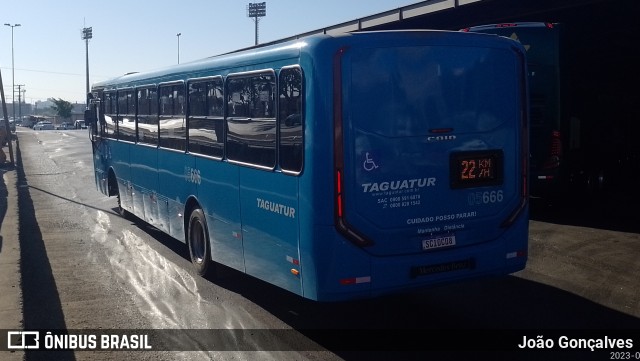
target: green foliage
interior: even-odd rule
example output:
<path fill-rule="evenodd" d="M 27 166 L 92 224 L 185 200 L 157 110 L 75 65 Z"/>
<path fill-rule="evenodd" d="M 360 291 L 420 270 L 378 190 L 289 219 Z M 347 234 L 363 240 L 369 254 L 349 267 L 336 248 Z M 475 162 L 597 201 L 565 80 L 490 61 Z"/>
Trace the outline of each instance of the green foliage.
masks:
<path fill-rule="evenodd" d="M 49 99 L 54 103 L 54 105 L 50 107 L 56 112 L 59 117 L 64 118 L 70 118 L 72 113 L 73 105 L 69 102 L 62 99 L 61 98 L 55 99 L 51 98 L 53 99 Z"/>

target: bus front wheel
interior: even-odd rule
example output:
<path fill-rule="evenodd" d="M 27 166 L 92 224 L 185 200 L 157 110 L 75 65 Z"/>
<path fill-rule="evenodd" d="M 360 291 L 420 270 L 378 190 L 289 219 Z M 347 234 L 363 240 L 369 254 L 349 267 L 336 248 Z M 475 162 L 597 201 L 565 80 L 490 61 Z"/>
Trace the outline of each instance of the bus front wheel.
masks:
<path fill-rule="evenodd" d="M 209 241 L 208 230 L 204 213 L 200 207 L 192 211 L 189 219 L 187 235 L 187 242 L 191 261 L 199 275 L 204 276 L 208 273 L 211 267 L 211 253 Z"/>

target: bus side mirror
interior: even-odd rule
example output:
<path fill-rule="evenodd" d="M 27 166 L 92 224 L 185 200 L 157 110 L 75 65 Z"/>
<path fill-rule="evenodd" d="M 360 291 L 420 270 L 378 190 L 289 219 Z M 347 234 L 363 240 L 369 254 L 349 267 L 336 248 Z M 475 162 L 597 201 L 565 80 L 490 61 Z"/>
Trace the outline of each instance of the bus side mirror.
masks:
<path fill-rule="evenodd" d="M 86 111 L 85 109 L 84 116 L 85 124 L 88 126 L 94 127 L 94 126 L 97 122 L 97 118 L 95 113 L 95 109 L 87 109 Z"/>

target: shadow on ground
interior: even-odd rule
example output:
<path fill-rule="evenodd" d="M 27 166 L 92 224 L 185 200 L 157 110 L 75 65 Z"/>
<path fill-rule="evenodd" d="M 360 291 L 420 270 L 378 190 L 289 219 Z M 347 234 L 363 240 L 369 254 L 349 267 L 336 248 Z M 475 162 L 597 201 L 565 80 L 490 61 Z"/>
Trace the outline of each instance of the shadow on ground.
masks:
<path fill-rule="evenodd" d="M 22 162 L 19 144 L 17 142 L 16 161 L 18 191 L 19 225 L 22 287 L 24 330 L 39 330 L 66 329 L 66 325 L 58 291 L 47 254 L 44 240 L 35 215 L 35 211 L 25 173 L 21 166 Z M 73 351 L 26 351 L 25 355 L 26 361 L 43 360 L 50 360 L 73 361 L 75 357 Z"/>

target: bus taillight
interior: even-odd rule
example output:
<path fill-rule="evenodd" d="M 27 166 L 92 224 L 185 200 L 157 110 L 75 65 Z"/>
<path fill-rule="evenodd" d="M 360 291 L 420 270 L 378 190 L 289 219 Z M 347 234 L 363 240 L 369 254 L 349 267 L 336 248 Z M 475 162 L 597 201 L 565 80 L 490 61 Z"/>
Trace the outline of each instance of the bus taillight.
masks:
<path fill-rule="evenodd" d="M 373 245 L 373 242 L 369 239 L 361 235 L 353 229 L 351 229 L 344 218 L 344 215 L 343 174 L 340 169 L 336 169 L 336 180 L 335 191 L 336 189 L 335 197 L 336 203 L 335 208 L 336 228 L 348 239 L 355 244 L 362 247 Z"/>
<path fill-rule="evenodd" d="M 543 169 L 549 169 L 558 168 L 560 165 L 560 161 L 563 152 L 562 148 L 561 135 L 560 131 L 554 130 L 551 134 L 551 138 L 550 140 L 548 157 L 543 165 Z"/>
<path fill-rule="evenodd" d="M 336 187 L 337 193 L 336 195 L 337 215 L 340 218 L 344 217 L 343 216 L 343 209 L 342 188 L 342 173 L 339 169 L 336 173 Z"/>

